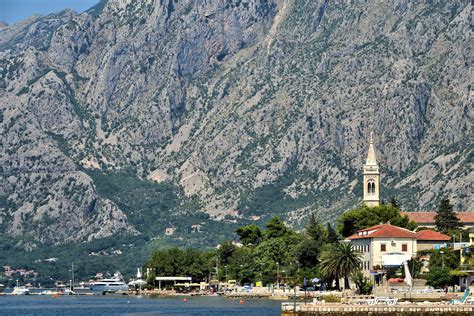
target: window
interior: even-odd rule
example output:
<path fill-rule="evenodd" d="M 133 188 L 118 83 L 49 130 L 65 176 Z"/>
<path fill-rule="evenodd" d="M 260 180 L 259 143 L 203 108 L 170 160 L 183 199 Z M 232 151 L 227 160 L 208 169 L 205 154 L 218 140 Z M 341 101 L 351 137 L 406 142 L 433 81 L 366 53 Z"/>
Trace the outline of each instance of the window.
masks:
<path fill-rule="evenodd" d="M 375 194 L 375 181 L 374 179 L 370 179 L 369 181 L 368 179 L 367 188 L 367 193 L 370 194 Z"/>
<path fill-rule="evenodd" d="M 381 250 L 381 252 L 385 252 L 386 250 L 386 244 L 381 244 L 380 252 Z"/>
<path fill-rule="evenodd" d="M 407 252 L 408 251 L 408 247 L 407 244 L 402 244 L 402 250 L 403 252 Z"/>

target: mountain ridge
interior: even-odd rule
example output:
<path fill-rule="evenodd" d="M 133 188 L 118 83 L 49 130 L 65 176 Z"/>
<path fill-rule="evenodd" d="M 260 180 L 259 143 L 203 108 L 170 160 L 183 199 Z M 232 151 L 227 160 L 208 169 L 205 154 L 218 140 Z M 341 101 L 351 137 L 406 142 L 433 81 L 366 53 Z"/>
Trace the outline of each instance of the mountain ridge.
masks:
<path fill-rule="evenodd" d="M 296 226 L 312 211 L 324 221 L 333 221 L 336 215 L 360 202 L 360 184 L 369 131 L 375 131 L 375 143 L 382 172 L 382 197 L 396 196 L 407 209 L 433 209 L 440 197 L 448 195 L 458 209 L 472 211 L 472 100 L 470 92 L 468 48 L 470 6 L 469 1 L 421 3 L 400 1 L 348 5 L 326 1 L 299 3 L 295 1 L 209 1 L 205 3 L 145 0 L 139 1 L 109 1 L 103 1 L 81 15 L 68 10 L 43 17 L 33 17 L 0 30 L 2 134 L 1 228 L 4 234 L 24 237 L 38 243 L 80 241 L 122 234 L 162 236 L 158 231 L 148 232 L 147 224 L 131 218 L 152 212 L 160 223 L 184 214 L 207 213 L 210 221 L 222 221 L 236 208 L 246 217 L 279 214 Z M 111 186 L 121 182 L 112 176 L 119 171 L 143 181 L 138 187 L 147 188 L 150 179 L 168 188 L 177 202 L 171 207 L 147 205 L 148 210 L 120 207 L 120 196 L 101 196 L 91 172 L 101 171 Z M 162 186 L 143 192 L 168 192 Z M 177 230 L 177 239 L 187 228 Z"/>

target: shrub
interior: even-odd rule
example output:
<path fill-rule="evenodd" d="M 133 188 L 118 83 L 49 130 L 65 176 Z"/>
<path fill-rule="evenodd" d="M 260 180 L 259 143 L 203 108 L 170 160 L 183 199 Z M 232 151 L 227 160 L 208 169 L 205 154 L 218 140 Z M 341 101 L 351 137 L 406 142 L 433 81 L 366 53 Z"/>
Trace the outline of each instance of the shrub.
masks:
<path fill-rule="evenodd" d="M 323 296 L 323 300 L 327 303 L 339 303 L 341 302 L 341 298 L 338 296 L 334 294 L 329 294 L 331 295 L 325 295 Z"/>
<path fill-rule="evenodd" d="M 372 293 L 373 288 L 373 284 L 366 276 L 365 277 L 361 271 L 356 271 L 352 276 L 352 280 L 353 280 L 355 284 L 357 289 L 357 293 L 363 295 L 368 295 Z"/>

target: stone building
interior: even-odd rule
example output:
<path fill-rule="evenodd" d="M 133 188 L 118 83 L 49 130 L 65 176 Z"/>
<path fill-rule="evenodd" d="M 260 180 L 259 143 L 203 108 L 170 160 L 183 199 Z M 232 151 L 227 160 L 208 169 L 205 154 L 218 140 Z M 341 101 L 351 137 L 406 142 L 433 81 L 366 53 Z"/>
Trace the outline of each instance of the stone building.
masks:
<path fill-rule="evenodd" d="M 415 232 L 389 224 L 381 224 L 360 230 L 351 236 L 347 238 L 354 248 L 362 253 L 362 264 L 363 272 L 367 275 L 377 267 L 400 266 L 404 261 L 409 260 L 417 251 L 417 238 Z"/>

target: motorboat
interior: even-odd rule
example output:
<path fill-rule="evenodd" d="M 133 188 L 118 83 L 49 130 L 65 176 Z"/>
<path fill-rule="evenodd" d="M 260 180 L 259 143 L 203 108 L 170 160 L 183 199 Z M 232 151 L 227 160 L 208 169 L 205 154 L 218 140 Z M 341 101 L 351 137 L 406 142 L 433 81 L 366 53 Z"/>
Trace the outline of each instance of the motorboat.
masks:
<path fill-rule="evenodd" d="M 15 286 L 12 292 L 12 295 L 29 295 L 30 293 L 29 289 L 24 286 L 20 286 L 18 285 L 16 286 Z"/>
<path fill-rule="evenodd" d="M 96 293 L 103 293 L 101 294 L 111 293 L 124 292 L 128 291 L 128 285 L 121 280 L 118 274 L 115 274 L 114 277 L 110 278 L 106 278 L 93 281 L 92 280 L 89 284 L 90 286 L 92 291 Z"/>

